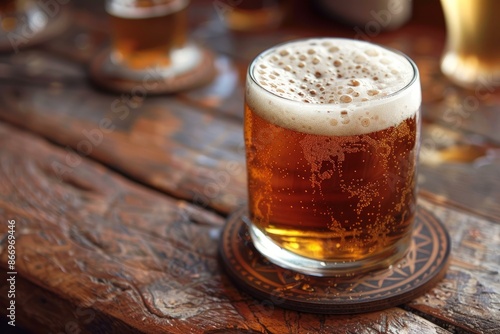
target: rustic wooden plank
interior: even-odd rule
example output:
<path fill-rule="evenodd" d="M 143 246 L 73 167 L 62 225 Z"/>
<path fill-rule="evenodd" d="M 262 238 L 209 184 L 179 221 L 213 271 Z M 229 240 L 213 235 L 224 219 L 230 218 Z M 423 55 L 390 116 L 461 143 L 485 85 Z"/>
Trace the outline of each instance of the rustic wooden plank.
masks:
<path fill-rule="evenodd" d="M 498 333 L 500 329 L 500 225 L 498 221 L 492 222 L 470 214 L 436 205 L 422 200 L 420 204 L 432 211 L 439 219 L 443 221 L 450 232 L 452 243 L 452 250 L 451 265 L 445 278 L 437 286 L 424 296 L 418 298 L 409 304 L 407 309 L 418 311 L 429 320 L 455 332 L 490 333 Z"/>
<path fill-rule="evenodd" d="M 488 137 L 471 133 L 466 133 L 435 123 L 426 123 L 423 127 L 423 132 L 420 154 L 419 185 L 422 190 L 421 195 L 434 202 L 455 206 L 500 223 L 500 208 L 498 204 L 500 199 L 500 149 L 500 145 L 493 144 Z"/>
<path fill-rule="evenodd" d="M 6 324 L 1 328 L 3 333 L 14 333 L 13 330 L 24 330 L 15 334 L 46 333 L 93 333 L 97 334 L 116 333 L 137 333 L 136 329 L 120 320 L 100 311 L 90 307 L 84 307 L 73 304 L 74 301 L 68 301 L 65 297 L 34 284 L 18 274 L 16 278 L 16 315 L 15 328 L 10 325 Z M 4 297 L 0 299 L 0 304 L 2 308 L 7 308 L 9 300 Z M 6 295 L 7 291 L 7 286 L 2 283 L 0 287 L 2 296 Z"/>
<path fill-rule="evenodd" d="M 0 117 L 17 125 L 27 128 L 67 147 L 68 160 L 78 160 L 79 155 L 90 156 L 140 181 L 180 198 L 188 199 L 227 213 L 238 205 L 246 193 L 241 119 L 231 116 L 217 115 L 215 111 L 180 101 L 173 96 L 153 97 L 139 87 L 137 91 L 117 96 L 95 91 L 85 81 L 70 85 L 63 80 L 53 80 L 58 83 L 48 87 L 26 85 L 26 81 L 19 85 L 10 84 L 1 88 L 0 97 L 2 104 L 0 108 Z M 26 67 L 30 67 L 32 59 L 35 68 L 49 69 L 55 65 L 65 78 L 78 78 L 84 75 L 81 71 L 37 52 L 32 58 L 28 53 L 24 55 Z M 71 172 L 72 168 L 70 162 L 61 167 L 60 173 Z"/>
<path fill-rule="evenodd" d="M 218 232 L 223 221 L 222 217 L 193 205 L 145 188 L 127 180 L 99 164 L 83 158 L 73 171 L 60 178 L 53 169 L 54 164 L 65 164 L 66 151 L 31 135 L 0 123 L 0 221 L 5 222 L 12 219 L 16 220 L 16 270 L 18 274 L 18 321 L 32 329 L 44 328 L 52 332 L 66 331 L 68 327 L 90 333 L 139 331 L 151 333 L 295 333 L 299 332 L 392 333 L 425 331 L 443 334 L 447 331 L 416 315 L 398 308 L 364 315 L 348 316 L 327 316 L 297 313 L 271 306 L 268 302 L 255 300 L 239 291 L 228 281 L 217 261 L 217 244 Z M 0 224 L 0 266 L 5 272 L 7 260 L 6 244 L 7 223 Z M 6 294 L 0 296 L 2 306 L 7 305 Z M 0 291 L 6 292 L 6 280 L 1 283 Z"/>

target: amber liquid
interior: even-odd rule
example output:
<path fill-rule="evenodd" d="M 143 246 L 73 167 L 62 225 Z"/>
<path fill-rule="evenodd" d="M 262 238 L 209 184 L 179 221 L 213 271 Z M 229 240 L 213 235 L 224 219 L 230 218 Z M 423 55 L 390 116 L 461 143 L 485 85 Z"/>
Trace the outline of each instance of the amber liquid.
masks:
<path fill-rule="evenodd" d="M 18 8 L 17 7 L 16 0 L 0 0 L 0 32 L 4 31 L 7 32 L 14 30 L 17 25 L 17 20 L 16 16 Z"/>
<path fill-rule="evenodd" d="M 285 2 L 282 0 L 242 0 L 237 2 L 234 6 L 229 6 L 223 9 L 226 24 L 230 29 L 238 31 L 253 31 L 269 29 L 278 27 L 284 20 L 286 13 Z"/>
<path fill-rule="evenodd" d="M 249 205 L 249 217 L 256 226 L 280 246 L 293 252 L 313 259 L 324 260 L 353 261 L 388 253 L 391 247 L 400 247 L 401 242 L 409 242 L 415 211 L 415 172 L 417 148 L 417 116 L 406 120 L 397 126 L 364 135 L 348 136 L 326 136 L 301 133 L 274 125 L 260 117 L 246 105 L 245 114 L 245 139 L 247 158 Z"/>
<path fill-rule="evenodd" d="M 170 53 L 173 49 L 181 47 L 186 44 L 187 26 L 187 1 L 181 0 L 173 0 L 171 1 L 164 1 L 154 6 L 138 8 L 136 15 L 122 15 L 118 12 L 109 13 L 111 18 L 111 23 L 113 32 L 114 54 L 116 61 L 132 69 L 144 69 L 150 67 L 163 67 L 171 65 Z"/>
<path fill-rule="evenodd" d="M 441 0 L 446 20 L 447 30 L 447 43 L 442 65 L 443 72 L 453 80 L 466 86 L 474 85 L 479 83 L 494 86 L 500 86 L 500 21 L 498 17 L 500 10 L 500 1 L 494 0 Z"/>

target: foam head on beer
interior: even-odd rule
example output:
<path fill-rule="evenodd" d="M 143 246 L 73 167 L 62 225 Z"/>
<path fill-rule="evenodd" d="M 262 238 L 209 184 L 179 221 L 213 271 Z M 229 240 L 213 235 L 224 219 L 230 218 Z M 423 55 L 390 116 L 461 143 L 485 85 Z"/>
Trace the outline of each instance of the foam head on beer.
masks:
<path fill-rule="evenodd" d="M 252 79 L 248 80 L 246 99 L 249 107 L 259 113 L 261 117 L 277 125 L 297 131 L 321 135 L 349 135 L 364 134 L 395 126 L 404 120 L 414 115 L 420 106 L 421 96 L 419 85 L 411 85 L 414 80 L 418 80 L 414 66 L 406 57 L 377 45 L 361 41 L 329 38 L 301 40 L 276 47 L 259 56 L 250 73 Z"/>
<path fill-rule="evenodd" d="M 114 16 L 131 19 L 135 19 L 156 17 L 160 17 L 175 13 L 185 8 L 190 2 L 186 0 L 167 0 L 129 1 L 111 0 L 106 2 L 106 9 L 108 13 Z"/>

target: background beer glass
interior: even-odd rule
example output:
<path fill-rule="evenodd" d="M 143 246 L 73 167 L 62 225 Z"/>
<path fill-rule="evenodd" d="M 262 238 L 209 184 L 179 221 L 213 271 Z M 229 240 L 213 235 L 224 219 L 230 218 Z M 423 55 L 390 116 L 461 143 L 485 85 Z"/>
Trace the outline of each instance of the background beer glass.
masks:
<path fill-rule="evenodd" d="M 130 69 L 141 70 L 150 67 L 167 67 L 172 65 L 172 53 L 186 44 L 187 34 L 187 12 L 188 0 L 106 0 L 106 11 L 110 15 L 113 39 L 113 50 L 111 57 L 114 62 Z"/>
<path fill-rule="evenodd" d="M 226 2 L 215 0 L 214 5 L 215 9 L 223 18 L 227 27 L 236 31 L 259 31 L 276 28 L 284 21 L 287 14 L 289 4 L 284 0 L 234 0 Z"/>
<path fill-rule="evenodd" d="M 441 0 L 446 22 L 447 32 L 447 38 L 445 50 L 441 62 L 441 71 L 454 82 L 462 86 L 473 88 L 479 85 L 500 86 L 500 20 L 498 16 L 500 12 L 500 1 L 494 0 Z"/>
<path fill-rule="evenodd" d="M 3 0 L 0 4 L 0 28 L 3 33 L 11 31 L 14 29 L 17 23 L 16 17 L 17 8 L 15 0 Z"/>
<path fill-rule="evenodd" d="M 26 40 L 33 39 L 35 35 L 45 28 L 48 23 L 48 19 L 46 13 L 43 12 L 39 6 L 40 4 L 33 0 L 2 0 L 0 3 L 0 50 L 10 49 L 17 50 L 17 44 L 27 44 Z M 19 40 L 23 40 L 23 43 L 19 43 Z M 6 48 L 6 45 L 10 45 L 10 48 Z"/>
<path fill-rule="evenodd" d="M 345 276 L 385 267 L 404 256 L 409 246 L 416 207 L 416 164 L 419 134 L 419 113 L 421 94 L 418 71 L 413 62 L 405 56 L 382 47 L 365 42 L 345 39 L 309 39 L 290 42 L 274 47 L 258 56 L 250 65 L 247 76 L 245 103 L 245 137 L 249 199 L 247 223 L 255 247 L 272 262 L 284 267 L 308 274 L 322 276 Z"/>

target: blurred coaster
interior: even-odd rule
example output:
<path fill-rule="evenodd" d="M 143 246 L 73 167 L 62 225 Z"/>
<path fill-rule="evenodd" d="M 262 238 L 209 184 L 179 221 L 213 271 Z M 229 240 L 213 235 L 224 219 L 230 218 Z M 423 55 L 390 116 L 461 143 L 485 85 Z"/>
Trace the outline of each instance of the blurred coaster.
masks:
<path fill-rule="evenodd" d="M 0 53 L 13 52 L 18 52 L 23 49 L 37 45 L 45 42 L 64 32 L 70 21 L 70 12 L 66 9 L 58 7 L 58 11 L 54 15 L 50 16 L 36 5 L 28 9 L 27 13 L 22 13 L 18 19 L 19 23 L 14 30 L 6 32 L 0 31 Z"/>
<path fill-rule="evenodd" d="M 119 93 L 164 94 L 173 93 L 197 87 L 206 84 L 212 80 L 216 74 L 215 63 L 215 56 L 210 50 L 200 47 L 195 44 L 188 44 L 185 48 L 175 51 L 173 58 L 173 63 L 175 66 L 163 68 L 151 68 L 137 71 L 124 68 L 115 63 L 111 58 L 111 49 L 107 49 L 103 51 L 94 58 L 90 65 L 90 77 L 94 83 L 103 88 L 110 91 Z"/>
<path fill-rule="evenodd" d="M 247 211 L 242 208 L 230 217 L 221 236 L 220 252 L 223 264 L 228 274 L 237 286 L 254 297 L 280 307 L 305 312 L 329 314 L 348 314 L 377 311 L 405 303 L 425 293 L 444 277 L 448 266 L 451 243 L 448 233 L 442 223 L 426 209 L 418 207 L 410 249 L 405 257 L 388 268 L 351 278 L 323 277 L 309 276 L 276 266 L 263 257 L 254 247 L 246 225 L 241 218 Z"/>

